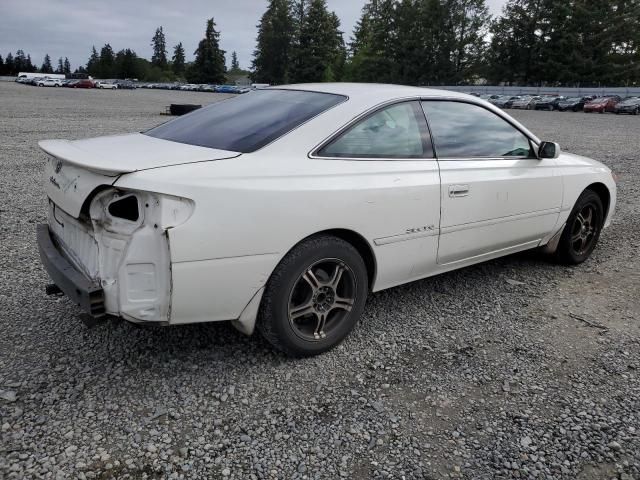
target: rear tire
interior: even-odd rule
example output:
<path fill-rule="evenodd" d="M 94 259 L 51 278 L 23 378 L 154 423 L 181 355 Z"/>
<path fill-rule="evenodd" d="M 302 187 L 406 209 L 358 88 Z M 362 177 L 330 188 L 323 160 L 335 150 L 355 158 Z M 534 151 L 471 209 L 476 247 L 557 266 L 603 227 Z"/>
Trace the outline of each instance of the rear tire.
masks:
<path fill-rule="evenodd" d="M 368 291 L 368 280 L 366 267 L 362 258 L 356 249 L 346 241 L 330 235 L 320 235 L 307 239 L 293 248 L 277 266 L 268 282 L 262 299 L 258 317 L 257 328 L 271 345 L 290 356 L 299 357 L 313 356 L 328 351 L 344 340 L 358 321 L 364 308 Z"/>
<path fill-rule="evenodd" d="M 602 202 L 598 194 L 592 190 L 587 189 L 579 197 L 567 221 L 560 239 L 556 255 L 559 262 L 570 265 L 580 264 L 588 258 L 596 247 L 604 222 L 604 211 Z"/>

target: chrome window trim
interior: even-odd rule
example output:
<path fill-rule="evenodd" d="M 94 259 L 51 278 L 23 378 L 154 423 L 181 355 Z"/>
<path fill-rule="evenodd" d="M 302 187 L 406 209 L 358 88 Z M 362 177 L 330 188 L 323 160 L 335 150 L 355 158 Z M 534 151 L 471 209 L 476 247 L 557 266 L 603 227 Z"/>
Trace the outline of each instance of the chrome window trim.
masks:
<path fill-rule="evenodd" d="M 458 158 L 454 157 L 448 158 L 446 157 L 442 158 L 438 158 L 438 162 L 446 162 L 453 161 L 457 162 L 464 161 L 480 161 L 478 162 L 487 161 L 491 161 L 496 160 L 500 161 L 517 160 L 540 160 L 536 157 L 526 156 L 504 156 L 502 157 L 460 157 Z"/>
<path fill-rule="evenodd" d="M 430 101 L 447 101 L 470 104 L 483 108 L 505 121 L 529 140 L 535 155 L 540 145 L 533 137 L 516 125 L 508 115 L 498 108 L 494 111 L 483 104 L 472 99 L 449 96 L 436 97 L 422 96 L 412 96 L 389 100 L 373 106 L 350 120 L 312 148 L 307 155 L 309 159 L 320 160 L 359 161 L 465 161 L 476 160 L 480 161 L 493 160 L 517 160 L 528 159 L 533 160 L 540 159 L 536 156 L 490 157 L 446 158 L 438 157 L 428 117 L 423 107 L 423 111 L 428 129 L 433 157 L 416 157 L 412 158 L 396 157 L 389 158 L 373 157 L 331 157 L 318 155 L 319 151 L 360 121 L 382 109 L 395 104 L 413 101 L 423 102 Z"/>
<path fill-rule="evenodd" d="M 424 113 L 424 109 L 419 105 L 423 113 L 427 130 L 432 156 L 400 157 L 344 157 L 322 156 L 317 153 L 360 122 L 382 110 L 397 104 L 413 102 L 420 102 L 423 97 L 404 97 L 385 101 L 370 108 L 353 118 L 314 147 L 308 154 L 308 158 L 312 159 L 327 160 L 350 161 L 392 161 L 396 162 L 419 161 L 419 162 L 430 161 L 437 162 L 436 154 L 428 122 Z"/>
<path fill-rule="evenodd" d="M 481 156 L 469 157 L 439 157 L 437 153 L 437 149 L 432 133 L 427 112 L 423 109 L 432 140 L 432 147 L 438 161 L 479 161 L 502 160 L 539 160 L 537 153 L 539 148 L 539 144 L 517 125 L 513 123 L 513 119 L 501 110 L 495 111 L 479 103 L 465 99 L 449 97 L 435 98 L 431 97 L 426 99 L 421 99 L 420 103 L 429 101 L 436 102 L 450 102 L 463 103 L 480 107 L 495 115 L 503 120 L 524 136 L 530 142 L 531 148 L 535 156 L 508 156 L 486 157 Z"/>

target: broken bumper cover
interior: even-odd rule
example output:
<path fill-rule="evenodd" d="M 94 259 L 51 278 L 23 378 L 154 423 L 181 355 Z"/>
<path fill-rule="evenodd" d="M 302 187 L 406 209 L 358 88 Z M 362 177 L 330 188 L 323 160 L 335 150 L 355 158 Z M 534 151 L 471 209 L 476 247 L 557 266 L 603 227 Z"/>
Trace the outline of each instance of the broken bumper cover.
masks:
<path fill-rule="evenodd" d="M 65 258 L 56 245 L 51 235 L 48 224 L 39 224 L 37 228 L 37 242 L 42 263 L 53 281 L 67 297 L 82 308 L 87 313 L 96 318 L 105 316 L 104 292 L 100 285 L 87 277 L 77 269 Z"/>

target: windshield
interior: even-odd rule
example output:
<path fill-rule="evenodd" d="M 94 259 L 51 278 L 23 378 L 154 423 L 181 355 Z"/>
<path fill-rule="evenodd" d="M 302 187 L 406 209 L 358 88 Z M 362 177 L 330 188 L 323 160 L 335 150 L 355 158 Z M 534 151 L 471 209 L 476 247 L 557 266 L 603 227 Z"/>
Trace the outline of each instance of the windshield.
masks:
<path fill-rule="evenodd" d="M 248 153 L 257 150 L 319 114 L 346 100 L 344 96 L 322 93 L 280 89 L 265 89 L 252 92 L 213 104 L 144 132 L 147 135 L 165 140 L 217 149 Z"/>

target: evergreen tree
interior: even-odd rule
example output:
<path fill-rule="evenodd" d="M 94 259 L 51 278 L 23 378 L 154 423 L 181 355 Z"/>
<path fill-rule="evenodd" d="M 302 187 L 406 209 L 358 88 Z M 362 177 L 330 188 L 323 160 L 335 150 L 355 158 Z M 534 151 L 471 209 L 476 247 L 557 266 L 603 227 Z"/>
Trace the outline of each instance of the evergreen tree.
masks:
<path fill-rule="evenodd" d="M 484 0 L 448 0 L 444 10 L 448 12 L 447 25 L 451 28 L 446 30 L 451 34 L 450 46 L 451 50 L 451 76 L 444 80 L 451 85 L 466 82 L 479 72 L 485 54 L 485 37 L 488 32 L 490 17 Z"/>
<path fill-rule="evenodd" d="M 427 2 L 412 0 L 402 0 L 397 5 L 394 12 L 393 37 L 389 36 L 385 41 L 391 42 L 387 49 L 387 54 L 393 58 L 393 82 L 404 84 L 424 84 L 433 82 L 437 73 L 434 70 L 436 59 L 435 53 L 437 45 L 433 36 L 438 34 L 434 28 L 434 22 L 437 17 L 437 12 L 427 10 L 432 7 L 432 2 Z"/>
<path fill-rule="evenodd" d="M 95 47 L 93 45 L 91 54 L 86 66 L 86 70 L 89 75 L 94 76 L 98 76 L 98 72 L 100 60 L 100 58 Z"/>
<path fill-rule="evenodd" d="M 490 50 L 490 78 L 495 82 L 505 81 L 510 84 L 518 83 L 527 84 L 536 76 L 535 71 L 538 65 L 537 58 L 541 48 L 538 25 L 542 4 L 542 0 L 509 0 L 503 9 L 502 17 L 495 22 L 491 28 L 492 38 Z"/>
<path fill-rule="evenodd" d="M 114 69 L 115 77 L 123 79 L 132 78 L 139 78 L 141 75 L 141 71 L 138 60 L 137 54 L 132 50 L 127 48 L 119 51 L 115 56 L 115 60 Z"/>
<path fill-rule="evenodd" d="M 289 0 L 270 0 L 267 10 L 262 17 L 258 28 L 257 45 L 252 63 L 252 72 L 251 76 L 254 81 L 259 83 L 280 84 L 287 83 L 291 59 L 291 51 L 293 32 L 293 22 L 290 9 Z"/>
<path fill-rule="evenodd" d="M 20 49 L 16 51 L 16 54 L 14 58 L 14 67 L 17 73 L 24 71 L 30 71 L 26 68 L 28 67 L 27 60 L 27 58 L 23 50 Z"/>
<path fill-rule="evenodd" d="M 175 75 L 180 77 L 184 75 L 185 69 L 185 54 L 183 46 L 181 42 L 174 47 L 174 53 L 172 59 L 172 69 Z"/>
<path fill-rule="evenodd" d="M 223 83 L 225 79 L 226 68 L 225 63 L 225 52 L 219 48 L 219 43 L 220 33 L 215 30 L 215 23 L 213 17 L 207 21 L 205 38 L 200 41 L 197 49 L 194 53 L 195 59 L 193 63 L 187 72 L 187 78 L 190 83 Z"/>
<path fill-rule="evenodd" d="M 9 74 L 5 71 L 5 66 L 4 61 L 1 55 L 0 56 L 0 75 L 5 75 Z"/>
<path fill-rule="evenodd" d="M 576 55 L 573 67 L 582 86 L 605 86 L 612 83 L 615 72 L 615 66 L 611 61 L 615 36 L 615 31 L 619 26 L 616 21 L 617 16 L 612 0 L 575 0 L 573 19 L 579 30 L 579 42 L 575 51 Z"/>
<path fill-rule="evenodd" d="M 62 74 L 64 73 L 64 66 L 62 57 L 60 57 L 58 61 L 58 64 L 55 73 Z"/>
<path fill-rule="evenodd" d="M 27 54 L 25 61 L 25 71 L 32 72 L 36 72 L 37 70 L 37 68 L 33 65 L 30 54 Z"/>
<path fill-rule="evenodd" d="M 232 52 L 231 63 L 231 71 L 232 71 L 236 72 L 240 70 L 240 65 L 238 59 L 236 50 Z"/>
<path fill-rule="evenodd" d="M 63 68 L 63 73 L 68 74 L 72 73 L 71 72 L 71 67 L 69 59 L 66 57 L 65 56 Z"/>
<path fill-rule="evenodd" d="M 53 73 L 53 68 L 52 68 L 50 56 L 46 53 L 45 55 L 42 66 L 41 65 L 40 72 L 43 73 Z"/>
<path fill-rule="evenodd" d="M 6 57 L 5 60 L 5 71 L 7 75 L 15 75 L 17 72 L 15 68 L 15 65 L 14 58 L 11 52 L 9 52 Z"/>
<path fill-rule="evenodd" d="M 342 39 L 342 33 L 339 29 L 339 21 L 336 15 L 327 10 L 326 0 L 311 0 L 307 8 L 302 8 L 301 24 L 296 28 L 299 33 L 293 54 L 292 69 L 290 73 L 290 80 L 296 83 L 315 82 L 321 81 L 334 80 L 336 63 L 340 58 L 344 58 L 344 43 Z"/>
<path fill-rule="evenodd" d="M 113 50 L 109 43 L 108 43 L 103 46 L 101 50 L 98 65 L 98 74 L 99 78 L 113 78 L 115 73 L 114 69 L 115 63 L 115 55 Z"/>
<path fill-rule="evenodd" d="M 167 67 L 167 58 L 166 43 L 165 36 L 161 25 L 156 31 L 152 39 L 153 53 L 151 63 L 163 69 Z"/>
<path fill-rule="evenodd" d="M 395 24 L 394 19 L 395 0 L 372 0 L 363 7 L 361 18 L 356 26 L 351 44 L 352 56 L 352 62 L 348 77 L 353 80 L 367 82 L 392 82 L 395 77 L 395 73 L 398 68 L 395 63 L 393 51 L 396 35 L 394 31 Z M 410 15 L 415 15 L 417 6 L 413 3 L 403 5 L 406 9 L 408 5 L 411 11 Z"/>
<path fill-rule="evenodd" d="M 304 55 L 301 43 L 303 27 L 305 23 L 310 0 L 291 0 L 289 3 L 291 13 L 292 31 L 292 35 L 290 45 L 290 52 L 287 73 L 288 78 L 287 83 L 289 82 L 291 77 L 301 70 Z"/>
<path fill-rule="evenodd" d="M 339 18 L 334 12 L 330 12 L 331 26 L 331 32 L 333 35 L 333 44 L 331 50 L 331 55 L 329 67 L 325 74 L 325 81 L 340 81 L 344 78 L 347 56 L 347 48 L 344 41 L 344 38 Z"/>

